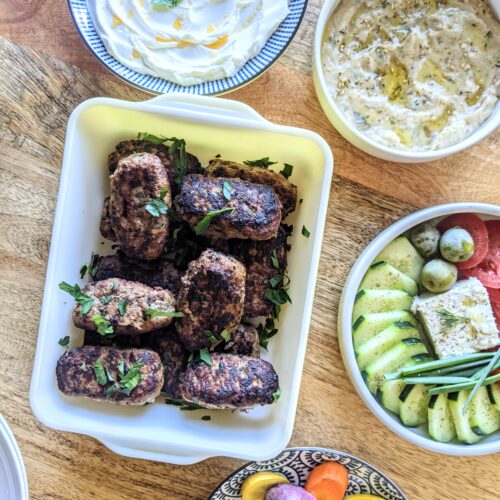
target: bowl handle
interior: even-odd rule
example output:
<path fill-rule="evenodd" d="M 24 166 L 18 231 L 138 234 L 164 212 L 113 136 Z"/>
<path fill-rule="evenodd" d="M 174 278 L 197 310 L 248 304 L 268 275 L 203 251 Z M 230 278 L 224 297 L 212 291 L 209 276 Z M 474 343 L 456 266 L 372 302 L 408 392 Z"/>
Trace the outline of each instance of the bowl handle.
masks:
<path fill-rule="evenodd" d="M 178 93 L 171 93 L 158 96 L 145 102 L 141 103 L 141 107 L 145 105 L 149 108 L 166 108 L 170 110 L 178 109 L 184 111 L 190 111 L 198 113 L 221 116 L 221 115 L 258 122 L 267 122 L 267 120 L 249 106 L 235 100 L 204 96 Z"/>

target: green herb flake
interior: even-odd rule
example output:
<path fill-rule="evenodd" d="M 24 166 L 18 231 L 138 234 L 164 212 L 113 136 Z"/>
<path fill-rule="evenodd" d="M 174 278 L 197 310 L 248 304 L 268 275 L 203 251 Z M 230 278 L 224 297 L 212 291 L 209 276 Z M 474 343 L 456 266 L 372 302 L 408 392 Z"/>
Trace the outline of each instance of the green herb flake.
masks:
<path fill-rule="evenodd" d="M 259 343 L 262 348 L 267 349 L 269 340 L 273 337 L 278 333 L 278 329 L 276 328 L 275 323 L 273 318 L 267 318 L 264 324 L 259 324 L 257 328 L 258 333 L 259 337 Z"/>
<path fill-rule="evenodd" d="M 224 198 L 228 201 L 231 200 L 232 190 L 232 185 L 230 181 L 226 179 L 223 183 L 223 194 Z"/>
<path fill-rule="evenodd" d="M 275 269 L 279 269 L 280 268 L 278 259 L 277 255 L 276 250 L 273 250 L 272 254 L 271 252 L 271 262 L 273 266 Z"/>
<path fill-rule="evenodd" d="M 105 398 L 107 399 L 113 394 L 117 392 L 118 392 L 118 387 L 117 389 L 116 385 L 112 385 L 108 387 L 105 394 Z"/>
<path fill-rule="evenodd" d="M 213 218 L 218 215 L 228 212 L 234 213 L 235 209 L 234 207 L 225 207 L 225 208 L 218 210 L 208 212 L 195 226 L 195 234 L 198 236 L 203 235 L 211 224 Z"/>
<path fill-rule="evenodd" d="M 104 367 L 103 360 L 99 359 L 95 361 L 93 368 L 97 381 L 99 385 L 106 385 L 107 381 L 108 381 Z"/>
<path fill-rule="evenodd" d="M 124 371 L 125 365 L 124 361 L 121 361 L 118 365 L 117 367 L 119 374 L 123 376 L 124 375 Z"/>
<path fill-rule="evenodd" d="M 59 339 L 58 344 L 64 347 L 67 347 L 70 341 L 70 337 L 68 336 L 66 336 Z"/>
<path fill-rule="evenodd" d="M 119 383 L 123 393 L 129 396 L 131 392 L 140 382 L 142 380 L 141 369 L 144 365 L 144 363 L 134 363 L 125 375 L 121 377 Z"/>
<path fill-rule="evenodd" d="M 212 364 L 212 359 L 209 351 L 208 348 L 204 348 L 199 351 L 200 360 L 209 366 L 213 365 Z"/>
<path fill-rule="evenodd" d="M 147 211 L 154 217 L 161 217 L 159 216 L 167 214 L 169 208 L 163 198 L 151 198 L 145 206 L 146 211 Z"/>
<path fill-rule="evenodd" d="M 273 395 L 273 401 L 276 402 L 280 399 L 282 393 L 281 389 L 279 389 L 271 395 Z"/>
<path fill-rule="evenodd" d="M 216 344 L 218 341 L 218 340 L 214 334 L 209 330 L 204 330 L 204 334 L 206 335 L 208 339 L 212 344 Z"/>
<path fill-rule="evenodd" d="M 173 311 L 160 311 L 155 309 L 149 308 L 148 308 L 146 312 L 146 315 L 151 318 L 158 317 L 167 317 L 176 318 L 183 317 L 185 313 Z"/>
<path fill-rule="evenodd" d="M 201 417 L 201 420 L 204 421 L 209 421 L 211 420 L 211 416 L 209 415 L 205 415 Z"/>
<path fill-rule="evenodd" d="M 113 299 L 113 295 L 109 295 L 100 299 L 101 303 L 106 305 L 107 304 Z"/>
<path fill-rule="evenodd" d="M 272 165 L 276 164 L 278 162 L 272 162 L 269 157 L 265 157 L 257 160 L 250 160 L 244 161 L 244 164 L 251 167 L 256 167 L 267 168 Z"/>
<path fill-rule="evenodd" d="M 287 179 L 292 175 L 294 167 L 290 164 L 284 163 L 284 167 L 283 170 L 280 171 L 280 174 Z"/>
<path fill-rule="evenodd" d="M 113 328 L 109 322 L 106 318 L 100 315 L 93 315 L 92 320 L 96 328 L 98 333 L 103 336 L 111 335 L 114 333 Z"/>
<path fill-rule="evenodd" d="M 273 277 L 269 280 L 269 284 L 270 284 L 272 288 L 276 288 L 283 280 L 283 276 L 282 275 L 278 275 Z"/>
<path fill-rule="evenodd" d="M 79 273 L 80 275 L 80 277 L 82 280 L 87 272 L 88 268 L 88 264 L 84 264 L 80 269 Z"/>
<path fill-rule="evenodd" d="M 138 140 L 143 140 L 148 141 L 155 144 L 161 144 L 167 141 L 167 138 L 162 136 L 158 136 L 145 132 L 139 132 L 137 136 Z M 152 3 L 155 4 L 159 1 L 157 0 L 152 0 Z"/>
<path fill-rule="evenodd" d="M 119 301 L 117 305 L 120 316 L 124 316 L 126 312 L 128 304 L 128 301 Z"/>
<path fill-rule="evenodd" d="M 451 327 L 458 323 L 464 322 L 464 323 L 469 321 L 469 319 L 465 317 L 460 317 L 455 315 L 448 310 L 444 309 L 442 309 L 436 312 L 440 315 L 440 321 L 444 326 Z"/>
<path fill-rule="evenodd" d="M 226 343 L 229 342 L 231 337 L 229 331 L 228 333 L 227 329 L 224 329 L 220 334 L 221 337 Z"/>
<path fill-rule="evenodd" d="M 309 238 L 310 236 L 310 231 L 304 226 L 303 225 L 301 233 L 304 237 Z"/>
<path fill-rule="evenodd" d="M 92 307 L 94 300 L 93 298 L 83 293 L 77 283 L 73 287 L 64 281 L 59 284 L 59 288 L 64 291 L 70 294 L 81 307 L 80 312 L 81 315 L 84 315 L 88 313 Z"/>

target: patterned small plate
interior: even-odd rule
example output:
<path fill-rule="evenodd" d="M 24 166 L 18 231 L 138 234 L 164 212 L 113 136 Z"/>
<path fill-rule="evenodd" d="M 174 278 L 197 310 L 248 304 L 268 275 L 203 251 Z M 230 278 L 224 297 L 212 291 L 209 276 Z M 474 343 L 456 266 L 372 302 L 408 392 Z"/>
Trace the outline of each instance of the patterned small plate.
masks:
<path fill-rule="evenodd" d="M 270 460 L 262 462 L 252 462 L 244 466 L 235 472 L 216 488 L 209 498 L 213 500 L 219 500 L 240 499 L 242 484 L 245 478 L 254 473 L 264 471 L 278 472 L 286 476 L 291 484 L 303 486 L 312 470 L 318 465 L 327 461 L 333 461 L 338 462 L 346 466 L 349 472 L 349 483 L 346 495 L 362 494 L 371 494 L 385 500 L 407 500 L 407 498 L 394 482 L 389 479 L 381 472 L 367 463 L 353 456 L 337 451 L 319 448 L 291 448 L 284 451 L 276 457 Z"/>
<path fill-rule="evenodd" d="M 69 7 L 75 24 L 81 36 L 94 55 L 112 72 L 117 76 L 132 85 L 147 92 L 154 94 L 160 94 L 178 92 L 202 95 L 219 95 L 232 91 L 249 83 L 263 74 L 281 55 L 291 42 L 298 30 L 307 8 L 308 0 L 289 0 L 289 14 L 256 57 L 248 61 L 242 69 L 232 77 L 190 86 L 182 86 L 160 78 L 139 73 L 123 65 L 109 54 L 94 27 L 87 6 L 87 0 L 68 0 Z"/>

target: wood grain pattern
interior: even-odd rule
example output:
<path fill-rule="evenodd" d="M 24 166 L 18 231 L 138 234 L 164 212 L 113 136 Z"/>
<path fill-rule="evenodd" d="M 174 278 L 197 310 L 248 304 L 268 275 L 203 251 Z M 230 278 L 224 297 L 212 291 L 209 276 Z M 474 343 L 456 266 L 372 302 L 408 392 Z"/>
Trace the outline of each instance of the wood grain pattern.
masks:
<path fill-rule="evenodd" d="M 4 0 L 0 3 L 0 33 L 37 50 L 28 50 L 0 37 L 0 228 L 0 358 L 3 369 L 3 382 L 0 386 L 0 410 L 11 426 L 24 456 L 32 499 L 146 499 L 205 499 L 212 489 L 242 462 L 220 458 L 185 467 L 128 459 L 115 455 L 91 438 L 53 431 L 36 421 L 29 408 L 28 395 L 59 175 L 67 118 L 76 105 L 89 97 L 103 95 L 132 100 L 143 100 L 146 95 L 127 86 L 108 73 L 90 55 L 73 28 L 65 3 L 57 0 L 34 0 L 23 2 Z M 309 128 L 323 135 L 333 149 L 336 163 L 307 354 L 292 445 L 321 445 L 358 455 L 391 475 L 413 500 L 495 500 L 498 496 L 498 456 L 470 458 L 444 457 L 421 450 L 388 432 L 356 395 L 348 379 L 339 352 L 336 329 L 338 301 L 347 274 L 358 253 L 381 229 L 417 208 L 448 201 L 478 201 L 498 203 L 500 179 L 498 133 L 468 151 L 433 164 L 411 165 L 392 164 L 367 156 L 342 139 L 325 118 L 317 102 L 310 75 L 311 38 L 321 2 L 311 1 L 301 30 L 283 58 L 259 80 L 227 97 L 246 102 L 271 121 Z M 57 58 L 39 54 L 42 49 Z"/>

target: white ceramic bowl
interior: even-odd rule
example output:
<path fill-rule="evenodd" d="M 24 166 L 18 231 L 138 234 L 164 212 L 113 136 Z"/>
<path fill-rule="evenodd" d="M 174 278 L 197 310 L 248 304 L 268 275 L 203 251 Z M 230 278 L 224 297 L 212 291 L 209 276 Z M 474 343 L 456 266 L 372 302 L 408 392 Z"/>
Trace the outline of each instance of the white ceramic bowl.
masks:
<path fill-rule="evenodd" d="M 339 340 L 343 360 L 354 387 L 371 411 L 392 431 L 411 442 L 423 448 L 433 451 L 451 455 L 479 455 L 500 452 L 500 436 L 498 432 L 473 445 L 462 444 L 458 442 L 442 443 L 435 441 L 428 436 L 425 426 L 417 428 L 410 428 L 403 425 L 397 416 L 386 410 L 369 391 L 358 367 L 353 347 L 352 328 L 352 314 L 355 297 L 362 279 L 374 259 L 386 245 L 398 236 L 422 222 L 456 213 L 473 212 L 486 219 L 500 219 L 500 206 L 475 203 L 452 203 L 427 208 L 414 213 L 398 221 L 382 232 L 369 244 L 356 261 L 345 283 L 340 303 L 338 319 Z"/>
<path fill-rule="evenodd" d="M 313 55 L 313 79 L 316 92 L 322 108 L 328 118 L 341 135 L 347 140 L 360 149 L 369 154 L 382 159 L 397 162 L 410 163 L 427 162 L 443 158 L 463 150 L 477 143 L 497 129 L 500 124 L 500 100 L 492 115 L 471 135 L 453 146 L 437 150 L 421 152 L 413 152 L 388 147 L 377 142 L 366 136 L 348 121 L 330 94 L 323 73 L 321 56 L 325 30 L 331 17 L 341 0 L 326 0 L 321 10 L 315 33 Z"/>
<path fill-rule="evenodd" d="M 93 436 L 117 453 L 128 456 L 180 464 L 189 464 L 214 456 L 226 456 L 252 460 L 272 458 L 286 447 L 292 433 L 305 353 L 333 167 L 332 153 L 326 142 L 317 135 L 306 130 L 272 124 L 246 105 L 230 100 L 196 96 L 169 94 L 144 102 L 128 102 L 105 98 L 91 99 L 81 104 L 71 115 L 68 125 L 60 185 L 53 230 L 30 395 L 31 406 L 36 417 L 49 427 Z M 186 139 L 188 150 L 197 156 L 204 166 L 215 154 L 237 161 L 267 157 L 295 165 L 291 179 L 298 187 L 303 202 L 289 220 L 296 228 L 291 239 L 292 249 L 289 254 L 290 294 L 294 303 L 283 307 L 279 334 L 269 342 L 269 351 L 263 353 L 263 358 L 271 361 L 280 377 L 282 396 L 277 404 L 256 408 L 246 413 L 223 411 L 182 411 L 161 401 L 144 407 L 122 407 L 64 396 L 57 389 L 55 370 L 57 360 L 64 351 L 57 341 L 66 335 L 71 335 L 71 348 L 82 344 L 82 331 L 75 328 L 71 320 L 72 300 L 57 287 L 61 281 L 82 284 L 78 271 L 94 250 L 102 254 L 111 253 L 109 246 L 103 246 L 98 227 L 103 199 L 109 192 L 108 154 L 119 141 L 135 137 L 139 131 Z M 301 235 L 300 228 L 304 225 L 312 232 L 309 240 Z M 211 415 L 211 421 L 202 421 L 201 416 Z"/>

